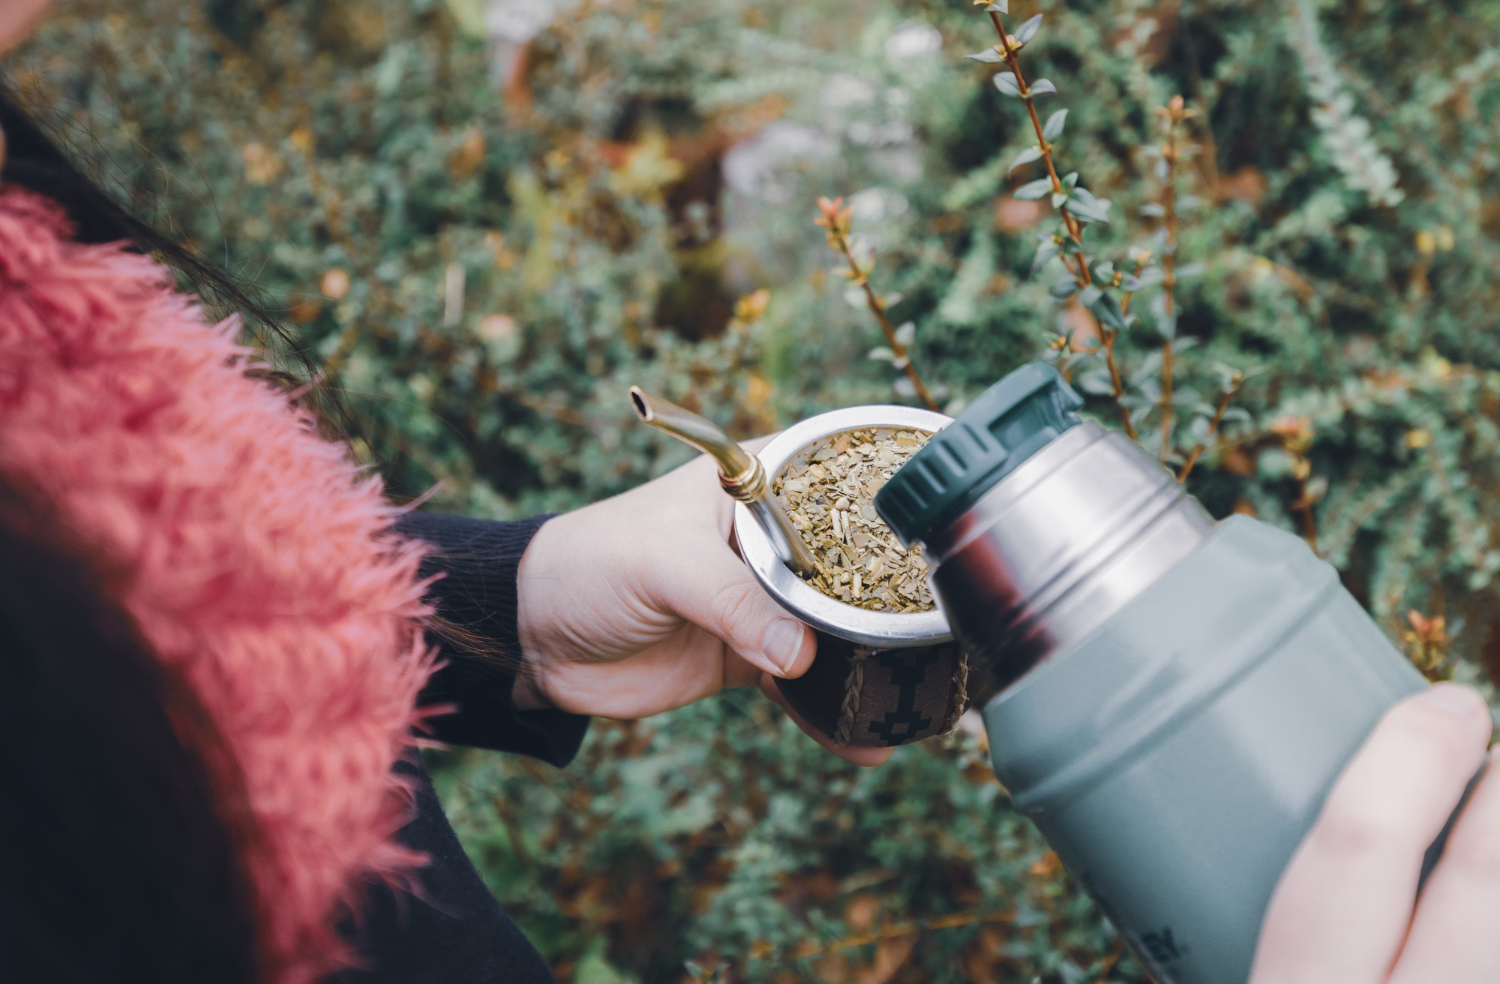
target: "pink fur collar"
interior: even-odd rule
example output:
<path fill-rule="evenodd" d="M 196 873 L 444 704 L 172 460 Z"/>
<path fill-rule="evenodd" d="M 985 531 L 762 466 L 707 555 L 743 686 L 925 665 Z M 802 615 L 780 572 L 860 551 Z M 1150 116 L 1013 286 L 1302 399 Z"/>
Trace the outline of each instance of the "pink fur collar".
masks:
<path fill-rule="evenodd" d="M 79 534 L 127 574 L 124 602 L 161 658 L 186 673 L 237 757 L 260 838 L 248 863 L 264 912 L 263 945 L 275 984 L 304 984 L 349 961 L 332 928 L 370 875 L 395 878 L 421 860 L 393 842 L 408 802 L 391 766 L 410 741 L 415 699 L 432 666 L 419 628 L 426 609 L 417 572 L 421 549 L 388 532 L 393 515 L 378 478 L 362 472 L 271 384 L 245 376 L 253 353 L 235 343 L 236 323 L 208 325 L 196 303 L 172 290 L 172 276 L 151 260 L 116 247 L 71 243 L 66 222 L 52 203 L 20 190 L 0 190 L 0 468 L 28 478 L 50 494 Z"/>

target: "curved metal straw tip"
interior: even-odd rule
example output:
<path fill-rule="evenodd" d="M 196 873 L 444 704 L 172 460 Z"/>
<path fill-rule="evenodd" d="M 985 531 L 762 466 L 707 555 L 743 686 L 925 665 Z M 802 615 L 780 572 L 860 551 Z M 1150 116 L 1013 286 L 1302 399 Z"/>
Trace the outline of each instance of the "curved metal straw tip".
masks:
<path fill-rule="evenodd" d="M 799 574 L 810 575 L 817 572 L 817 562 L 810 548 L 802 538 L 771 493 L 765 470 L 758 457 L 745 450 L 714 423 L 699 415 L 646 392 L 638 386 L 631 386 L 629 393 L 634 410 L 642 421 L 667 433 L 713 457 L 718 465 L 721 485 L 728 494 L 747 505 L 776 547 L 784 562 Z"/>
<path fill-rule="evenodd" d="M 629 390 L 629 395 L 636 413 L 641 420 L 648 423 L 652 422 L 654 415 L 651 397 L 637 385 L 632 385 Z"/>
<path fill-rule="evenodd" d="M 726 483 L 726 491 L 741 498 L 740 492 L 754 496 L 757 475 L 764 474 L 758 459 L 744 450 L 712 421 L 662 398 L 651 395 L 638 386 L 631 386 L 629 393 L 634 410 L 642 421 L 675 437 L 712 456 L 718 464 Z"/>

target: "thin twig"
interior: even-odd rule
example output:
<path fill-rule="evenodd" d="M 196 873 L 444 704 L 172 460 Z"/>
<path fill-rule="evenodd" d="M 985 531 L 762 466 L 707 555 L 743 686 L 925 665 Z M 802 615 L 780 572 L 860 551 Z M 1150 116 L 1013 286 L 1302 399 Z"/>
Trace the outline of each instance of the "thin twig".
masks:
<path fill-rule="evenodd" d="M 848 277 L 862 288 L 867 306 L 878 322 L 894 357 L 896 366 L 904 371 L 916 394 L 927 409 L 936 412 L 939 408 L 912 363 L 908 351 L 899 338 L 887 314 L 884 304 L 869 284 L 867 274 L 860 266 L 853 253 L 848 240 L 849 222 L 853 209 L 844 205 L 842 198 L 831 200 L 821 197 L 818 203 L 823 216 L 816 223 L 827 229 L 829 244 L 843 256 L 849 267 Z"/>
<path fill-rule="evenodd" d="M 1313 503 L 1310 496 L 1309 483 L 1310 472 L 1299 471 L 1296 475 L 1299 486 L 1299 495 L 1297 501 L 1293 503 L 1293 509 L 1301 515 L 1303 530 L 1303 537 L 1308 543 L 1315 555 L 1322 556 L 1319 547 L 1316 520 L 1312 510 Z"/>
<path fill-rule="evenodd" d="M 1162 411 L 1159 462 L 1165 466 L 1172 444 L 1171 440 L 1173 419 L 1172 410 L 1173 388 L 1173 347 L 1170 339 L 1164 339 L 1161 368 L 1161 407 Z"/>
<path fill-rule="evenodd" d="M 1195 446 L 1177 476 L 1178 483 L 1185 483 L 1208 444 L 1218 432 L 1231 401 L 1238 391 L 1243 381 L 1243 375 L 1237 370 L 1222 395 L 1204 440 Z"/>
<path fill-rule="evenodd" d="M 1101 972 L 1102 976 L 1098 978 L 1096 984 L 1107 984 L 1109 978 L 1118 964 L 1124 956 L 1125 948 L 1123 937 L 1117 937 L 1115 943 L 1106 957 Z"/>
<path fill-rule="evenodd" d="M 880 941 L 904 937 L 930 930 L 950 929 L 980 923 L 1008 923 L 1016 918 L 1014 909 L 995 912 L 965 912 L 923 920 L 896 923 L 871 932 L 852 935 L 828 944 L 802 943 L 791 953 L 792 959 L 803 959 L 876 943 Z"/>
<path fill-rule="evenodd" d="M 1176 251 L 1178 224 L 1176 189 L 1175 183 L 1179 158 L 1178 129 L 1181 123 L 1192 115 L 1192 111 L 1186 109 L 1183 97 L 1176 94 L 1163 110 L 1159 110 L 1166 120 L 1167 143 L 1160 149 L 1166 166 L 1163 194 L 1165 245 L 1162 256 L 1164 317 L 1169 325 L 1175 317 Z M 1159 460 L 1165 464 L 1172 445 L 1173 409 L 1172 404 L 1173 376 L 1173 345 L 1171 336 L 1163 336 L 1161 390 L 1161 432 Z"/>
<path fill-rule="evenodd" d="M 1037 142 L 1054 194 L 1063 195 L 1066 190 L 1055 166 L 1051 144 L 1045 139 L 1044 126 L 1035 107 L 1034 95 L 1027 83 L 1019 61 L 1020 44 L 1013 44 L 996 10 L 988 13 L 1000 40 L 1000 47 L 1010 71 L 1014 74 L 1019 91 L 1035 133 Z M 1137 435 L 1129 410 L 1123 403 L 1125 391 L 1122 377 L 1115 358 L 1114 347 L 1116 332 L 1105 325 L 1090 310 L 1089 315 L 1094 318 L 1111 381 L 1112 395 L 1119 407 L 1125 432 L 1134 441 Z M 1075 263 L 1069 263 L 1064 254 L 1063 261 L 1081 288 L 1091 286 L 1093 282 L 1090 267 L 1082 247 L 1082 224 L 1064 208 L 1058 208 L 1062 220 L 1075 247 L 1073 251 Z"/>
<path fill-rule="evenodd" d="M 1134 276 L 1139 277 L 1149 264 L 1153 257 L 1150 251 L 1142 250 L 1134 255 L 1136 265 Z M 1135 291 L 1122 291 L 1120 304 L 1122 314 L 1128 314 L 1132 300 L 1135 295 Z"/>
<path fill-rule="evenodd" d="M 991 11 L 989 16 L 1000 38 L 1002 50 L 1008 65 L 1015 77 L 1022 101 L 1025 105 L 1038 140 L 1038 146 L 1055 194 L 1065 194 L 1065 188 L 1057 172 L 1053 158 L 1051 145 L 1045 138 L 1043 125 L 1035 107 L 1034 99 L 1021 68 L 1018 55 L 1020 47 L 1012 45 L 1012 38 L 1005 30 L 997 12 Z M 1071 237 L 1078 247 L 1075 251 L 1078 267 L 1074 272 L 1080 286 L 1089 286 L 1092 282 L 1090 269 L 1081 245 L 1082 225 L 1064 209 L 1058 209 Z"/>

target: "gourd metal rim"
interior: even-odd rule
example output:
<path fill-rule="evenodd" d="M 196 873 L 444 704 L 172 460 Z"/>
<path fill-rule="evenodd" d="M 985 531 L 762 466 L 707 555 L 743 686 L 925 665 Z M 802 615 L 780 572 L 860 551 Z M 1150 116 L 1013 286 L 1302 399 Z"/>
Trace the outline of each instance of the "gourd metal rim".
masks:
<path fill-rule="evenodd" d="M 916 613 L 870 612 L 828 597 L 801 579 L 779 559 L 770 541 L 744 504 L 735 504 L 734 531 L 741 554 L 764 589 L 786 609 L 811 627 L 873 649 L 912 648 L 951 641 L 953 636 L 947 620 L 940 610 Z M 935 433 L 949 424 L 953 418 L 923 409 L 893 405 L 870 405 L 845 408 L 817 415 L 785 429 L 757 453 L 772 482 L 792 457 L 811 445 L 845 431 L 884 428 L 912 430 Z"/>

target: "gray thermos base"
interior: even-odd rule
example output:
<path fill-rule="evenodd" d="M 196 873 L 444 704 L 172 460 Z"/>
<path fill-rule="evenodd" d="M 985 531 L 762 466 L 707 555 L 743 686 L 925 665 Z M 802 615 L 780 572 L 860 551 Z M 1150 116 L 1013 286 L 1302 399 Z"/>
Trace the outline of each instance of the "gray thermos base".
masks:
<path fill-rule="evenodd" d="M 1163 984 L 1241 984 L 1248 976 L 1261 920 L 1278 877 L 1309 827 L 1335 778 L 1389 706 L 1426 683 L 1340 584 L 1335 571 L 1295 537 L 1245 517 L 1222 522 L 1205 543 L 1087 638 L 1043 663 L 989 703 L 984 712 L 997 774 L 1020 811 L 1031 817 L 1071 872 L 1081 881 Z"/>

